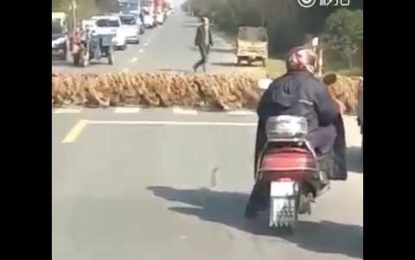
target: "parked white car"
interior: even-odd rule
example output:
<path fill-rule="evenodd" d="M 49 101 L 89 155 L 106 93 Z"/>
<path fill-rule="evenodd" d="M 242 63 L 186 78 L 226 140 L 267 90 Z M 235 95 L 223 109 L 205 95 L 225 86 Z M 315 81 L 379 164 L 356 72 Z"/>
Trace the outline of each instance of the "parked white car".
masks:
<path fill-rule="evenodd" d="M 122 27 L 122 23 L 119 16 L 117 15 L 110 15 L 108 16 L 94 16 L 90 19 L 95 21 L 95 29 L 93 33 L 98 34 L 113 34 L 114 36 L 113 40 L 113 44 L 115 48 L 121 50 L 125 50 L 127 47 L 127 37 L 125 32 Z"/>
<path fill-rule="evenodd" d="M 139 44 L 140 40 L 139 38 L 140 30 L 138 22 L 139 19 L 135 15 L 131 14 L 120 14 L 119 16 L 122 24 L 121 29 L 125 32 L 122 32 L 126 35 L 127 43 L 132 43 Z"/>

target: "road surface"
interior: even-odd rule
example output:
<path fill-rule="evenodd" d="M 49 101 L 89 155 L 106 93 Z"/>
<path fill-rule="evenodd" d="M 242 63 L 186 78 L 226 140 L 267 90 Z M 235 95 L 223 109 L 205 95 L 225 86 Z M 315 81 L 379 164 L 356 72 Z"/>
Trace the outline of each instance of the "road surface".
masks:
<path fill-rule="evenodd" d="M 193 64 L 200 59 L 199 53 L 194 46 L 194 41 L 196 26 L 200 23 L 194 18 L 177 11 L 168 18 L 165 24 L 152 30 L 148 30 L 140 38 L 141 43 L 137 45 L 132 44 L 124 51 L 115 51 L 115 62 L 113 66 L 108 65 L 104 58 L 101 63 L 93 64 L 86 68 L 74 67 L 70 61 L 66 62 L 55 60 L 52 61 L 52 71 L 56 72 L 79 73 L 83 73 L 90 72 L 94 73 L 117 72 L 137 72 L 160 71 L 168 71 L 173 70 L 178 71 L 191 72 Z M 208 68 L 209 72 L 228 71 L 233 71 L 236 60 L 232 46 L 219 37 L 214 37 L 214 46 L 209 57 L 210 61 Z"/>
<path fill-rule="evenodd" d="M 149 109 L 127 108 L 91 109 L 70 108 L 53 110 L 52 160 L 53 260 L 138 260 L 142 259 L 199 260 L 221 259 L 226 260 L 276 259 L 283 260 L 331 260 L 362 259 L 363 249 L 363 178 L 359 130 L 354 117 L 346 117 L 349 166 L 349 179 L 345 182 L 334 182 L 330 191 L 318 200 L 311 216 L 301 216 L 297 233 L 292 236 L 280 236 L 267 227 L 265 215 L 249 222 L 243 216 L 244 207 L 253 184 L 252 171 L 256 116 L 250 112 L 217 113 L 171 108 L 159 108 Z M 193 29 L 185 25 L 188 18 L 176 13 L 164 26 L 149 34 L 150 43 L 142 54 L 134 52 L 141 46 L 130 47 L 127 51 L 118 53 L 118 64 L 113 67 L 119 70 L 128 66 L 131 70 L 188 69 L 199 55 L 190 49 Z M 216 52 L 211 58 L 224 63 L 231 63 L 234 58 L 231 54 Z M 56 65 L 52 68 L 73 72 L 74 68 Z M 86 69 L 104 71 L 110 69 L 102 65 Z M 128 63 L 133 54 L 139 55 L 137 63 Z M 213 66 L 214 70 L 229 69 L 225 66 Z"/>

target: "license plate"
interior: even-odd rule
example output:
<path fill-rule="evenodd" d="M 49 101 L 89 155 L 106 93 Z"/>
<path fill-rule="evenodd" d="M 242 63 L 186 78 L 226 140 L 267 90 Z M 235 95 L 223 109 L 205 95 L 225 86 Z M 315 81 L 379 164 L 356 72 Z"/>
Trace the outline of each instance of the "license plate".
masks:
<path fill-rule="evenodd" d="M 296 183 L 294 182 L 271 182 L 270 192 L 272 197 L 282 197 L 293 196 L 295 193 L 295 187 Z"/>

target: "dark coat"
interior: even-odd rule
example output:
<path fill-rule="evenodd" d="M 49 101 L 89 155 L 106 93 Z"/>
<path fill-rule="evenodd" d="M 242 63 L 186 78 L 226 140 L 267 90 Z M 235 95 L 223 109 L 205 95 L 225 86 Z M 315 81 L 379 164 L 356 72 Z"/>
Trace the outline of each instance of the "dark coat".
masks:
<path fill-rule="evenodd" d="M 206 44 L 206 37 L 209 37 L 209 45 L 212 46 L 213 46 L 212 34 L 211 31 L 210 26 L 207 32 L 206 31 L 204 25 L 201 25 L 197 27 L 195 40 L 194 44 L 199 47 L 207 47 Z"/>
<path fill-rule="evenodd" d="M 275 80 L 264 93 L 259 103 L 257 111 L 259 119 L 257 133 L 257 139 L 255 156 L 257 161 L 258 154 L 266 141 L 265 126 L 266 121 L 270 116 L 287 115 L 303 116 L 307 118 L 308 124 L 310 141 L 315 148 L 326 149 L 318 146 L 323 146 L 329 142 L 331 152 L 334 158 L 336 172 L 334 174 L 340 179 L 345 179 L 347 175 L 345 152 L 346 151 L 345 134 L 343 122 L 338 108 L 336 104 L 329 94 L 327 86 L 325 85 L 308 72 L 290 72 Z"/>

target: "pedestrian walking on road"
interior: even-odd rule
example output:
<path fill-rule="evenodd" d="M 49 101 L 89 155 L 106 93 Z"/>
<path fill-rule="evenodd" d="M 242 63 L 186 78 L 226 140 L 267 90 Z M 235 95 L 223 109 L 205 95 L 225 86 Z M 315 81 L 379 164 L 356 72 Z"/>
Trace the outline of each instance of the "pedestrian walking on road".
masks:
<path fill-rule="evenodd" d="M 199 26 L 197 27 L 195 41 L 195 46 L 199 48 L 199 51 L 201 56 L 201 60 L 196 63 L 193 67 L 193 70 L 196 72 L 199 66 L 203 66 L 203 71 L 206 72 L 206 66 L 211 45 L 212 47 L 213 43 L 211 30 L 209 25 L 209 21 L 207 17 L 203 17 L 202 19 L 203 23 Z"/>

